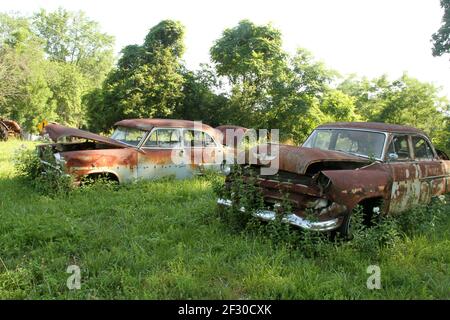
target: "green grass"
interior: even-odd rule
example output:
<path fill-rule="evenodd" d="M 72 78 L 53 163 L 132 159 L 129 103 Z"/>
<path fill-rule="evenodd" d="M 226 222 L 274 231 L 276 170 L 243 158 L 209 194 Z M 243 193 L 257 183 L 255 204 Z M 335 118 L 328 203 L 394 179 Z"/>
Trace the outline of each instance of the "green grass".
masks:
<path fill-rule="evenodd" d="M 113 189 L 102 186 L 72 192 L 68 195 L 46 196 L 37 192 L 16 174 L 12 162 L 12 154 L 23 142 L 13 141 L 0 143 L 0 298 L 49 299 L 297 299 L 450 299 L 450 222 L 448 204 L 446 219 L 431 232 L 401 239 L 372 257 L 349 246 L 333 246 L 327 254 L 313 258 L 304 257 L 301 248 L 293 249 L 286 245 L 274 244 L 264 236 L 233 232 L 216 216 L 215 199 L 210 180 L 203 178 L 181 181 L 142 182 Z M 66 287 L 67 267 L 73 263 L 81 267 L 81 290 L 70 290 Z M 380 265 L 382 290 L 368 290 L 366 286 L 368 265 Z"/>

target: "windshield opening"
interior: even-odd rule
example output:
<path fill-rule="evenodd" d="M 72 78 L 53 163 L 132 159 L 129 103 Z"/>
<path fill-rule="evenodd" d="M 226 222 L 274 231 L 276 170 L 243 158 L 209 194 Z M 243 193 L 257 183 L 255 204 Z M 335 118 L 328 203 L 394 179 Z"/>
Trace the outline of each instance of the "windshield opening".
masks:
<path fill-rule="evenodd" d="M 146 132 L 146 131 L 141 130 L 133 128 L 123 127 L 118 126 L 115 130 L 111 136 L 111 138 L 130 145 L 136 146 L 139 144 Z"/>
<path fill-rule="evenodd" d="M 381 159 L 386 136 L 383 133 L 358 130 L 342 129 L 318 129 L 312 133 L 303 145 L 303 147 L 314 148 L 318 148 L 324 150 L 338 151 L 360 156 L 378 159 Z"/>

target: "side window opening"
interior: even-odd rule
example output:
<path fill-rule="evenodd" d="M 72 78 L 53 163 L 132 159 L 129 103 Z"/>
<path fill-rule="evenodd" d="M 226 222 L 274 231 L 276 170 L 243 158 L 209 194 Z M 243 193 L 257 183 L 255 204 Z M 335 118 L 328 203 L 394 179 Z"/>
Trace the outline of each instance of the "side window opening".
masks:
<path fill-rule="evenodd" d="M 209 134 L 205 133 L 204 134 L 204 146 L 207 147 L 216 147 L 216 145 L 213 139 Z"/>
<path fill-rule="evenodd" d="M 408 137 L 407 135 L 404 135 L 400 136 L 394 136 L 391 143 L 390 144 L 388 150 L 388 154 L 396 154 L 398 158 L 396 159 L 397 161 L 408 160 L 410 159 L 410 154 L 408 141 Z"/>
<path fill-rule="evenodd" d="M 419 136 L 413 136 L 412 139 L 414 154 L 416 160 L 433 160 L 434 156 L 431 148 L 427 141 L 423 138 Z"/>
<path fill-rule="evenodd" d="M 178 129 L 158 129 L 153 131 L 148 139 L 144 145 L 144 147 L 170 148 L 174 148 L 181 147 L 181 140 L 180 133 Z"/>
<path fill-rule="evenodd" d="M 183 136 L 184 142 L 184 146 L 187 147 L 215 147 L 216 145 L 213 139 L 210 135 L 206 133 L 201 131 L 189 130 L 185 130 Z"/>

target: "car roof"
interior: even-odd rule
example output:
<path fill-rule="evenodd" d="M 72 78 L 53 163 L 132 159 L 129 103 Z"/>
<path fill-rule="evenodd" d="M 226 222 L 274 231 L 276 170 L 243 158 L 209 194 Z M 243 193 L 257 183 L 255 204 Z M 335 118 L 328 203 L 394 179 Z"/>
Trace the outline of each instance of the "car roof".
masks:
<path fill-rule="evenodd" d="M 349 129 L 370 130 L 383 132 L 394 133 L 421 134 L 428 137 L 426 133 L 419 129 L 412 127 L 403 125 L 391 124 L 376 122 L 337 122 L 333 123 L 329 123 L 317 126 L 317 129 Z"/>
<path fill-rule="evenodd" d="M 220 132 L 212 127 L 199 121 L 184 120 L 172 119 L 127 119 L 116 122 L 113 126 L 120 126 L 141 129 L 151 131 L 154 127 L 173 128 L 181 128 L 198 129 L 206 132 L 213 136 L 217 139 Z"/>

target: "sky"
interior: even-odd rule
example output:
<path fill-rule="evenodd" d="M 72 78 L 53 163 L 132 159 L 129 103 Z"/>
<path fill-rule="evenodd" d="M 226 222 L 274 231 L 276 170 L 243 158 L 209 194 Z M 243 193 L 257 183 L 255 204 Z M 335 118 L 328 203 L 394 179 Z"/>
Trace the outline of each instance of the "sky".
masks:
<path fill-rule="evenodd" d="M 160 0 L 156 1 L 144 0 L 0 0 L 0 12 L 19 12 L 26 15 L 31 14 L 41 8 L 51 11 L 61 7 L 73 11 L 83 10 L 89 18 L 99 22 L 103 31 L 116 37 L 116 54 L 128 44 L 141 44 L 149 29 L 164 19 L 172 19 L 181 21 L 186 28 L 185 42 L 186 48 L 184 59 L 189 68 L 196 69 L 200 63 L 209 62 L 209 49 L 220 36 L 225 28 L 235 27 L 241 19 L 248 19 L 258 24 L 270 23 L 282 32 L 284 49 L 292 55 L 299 46 L 311 51 L 315 57 L 344 76 L 353 73 L 371 78 L 386 74 L 392 79 L 399 78 L 404 71 L 422 81 L 431 82 L 442 89 L 441 94 L 450 98 L 450 56 L 432 57 L 430 37 L 440 26 L 443 13 L 438 0 L 242 0 Z"/>

